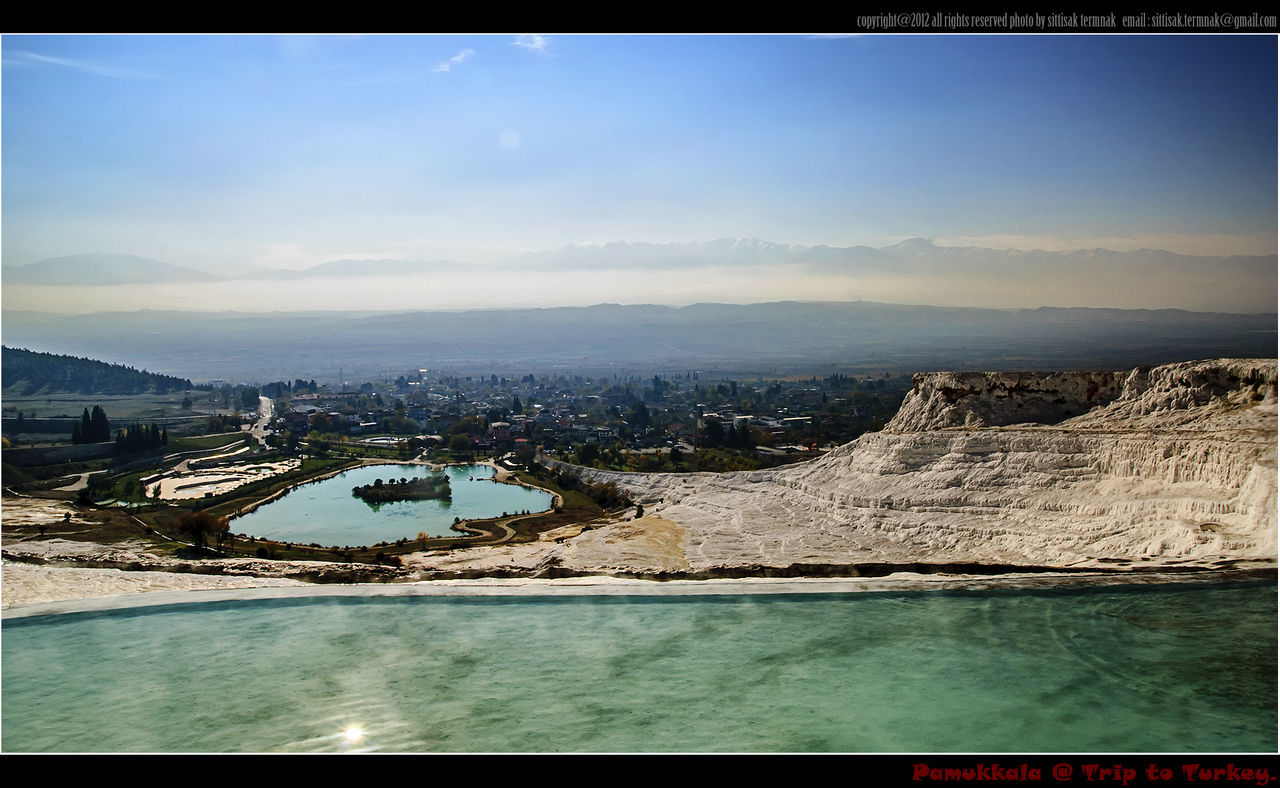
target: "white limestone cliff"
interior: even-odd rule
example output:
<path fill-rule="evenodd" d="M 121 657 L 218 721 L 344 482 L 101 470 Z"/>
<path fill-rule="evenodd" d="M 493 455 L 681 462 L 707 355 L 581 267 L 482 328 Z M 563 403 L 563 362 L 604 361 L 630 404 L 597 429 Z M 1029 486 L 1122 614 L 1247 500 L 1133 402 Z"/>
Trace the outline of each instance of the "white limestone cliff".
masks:
<path fill-rule="evenodd" d="M 721 474 L 637 474 L 588 472 L 628 487 L 648 512 L 683 530 L 674 559 L 696 571 L 739 566 L 784 567 L 799 564 L 992 564 L 1047 567 L 1225 566 L 1276 560 L 1277 408 L 1275 360 L 1225 359 L 1137 369 L 1127 373 L 930 373 L 916 376 L 916 387 L 884 432 L 868 434 L 813 462 L 762 471 Z M 606 546 L 618 524 L 572 539 L 549 554 L 565 569 L 643 571 L 647 568 L 612 559 Z"/>

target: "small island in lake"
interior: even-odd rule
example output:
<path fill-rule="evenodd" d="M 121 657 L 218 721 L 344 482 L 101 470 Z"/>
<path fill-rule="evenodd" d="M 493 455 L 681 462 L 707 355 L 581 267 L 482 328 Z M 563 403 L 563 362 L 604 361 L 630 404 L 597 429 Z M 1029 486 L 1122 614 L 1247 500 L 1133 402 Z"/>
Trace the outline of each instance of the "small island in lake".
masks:
<path fill-rule="evenodd" d="M 431 476 L 411 479 L 402 478 L 398 481 L 391 479 L 384 483 L 382 479 L 375 479 L 374 484 L 353 487 L 352 494 L 367 503 L 376 504 L 408 500 L 451 499 L 451 490 L 447 474 L 438 473 Z"/>

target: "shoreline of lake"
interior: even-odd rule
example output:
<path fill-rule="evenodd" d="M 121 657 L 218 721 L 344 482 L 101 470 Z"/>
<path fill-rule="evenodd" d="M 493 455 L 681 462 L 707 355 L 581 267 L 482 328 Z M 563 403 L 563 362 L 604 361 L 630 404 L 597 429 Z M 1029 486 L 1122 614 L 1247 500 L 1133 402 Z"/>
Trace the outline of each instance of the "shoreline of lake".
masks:
<path fill-rule="evenodd" d="M 439 464 L 422 461 L 379 461 L 333 471 L 281 490 L 234 518 L 232 529 L 241 536 L 299 545 L 369 545 L 418 540 L 424 532 L 427 540 L 492 535 L 498 544 L 507 540 L 510 529 L 498 529 L 492 533 L 483 526 L 496 525 L 512 517 L 535 516 L 552 510 L 560 503 L 555 493 L 499 475 L 504 471 L 491 462 L 476 462 Z M 392 479 L 404 473 L 418 479 L 422 469 L 449 475 L 453 489 L 451 498 L 416 501 L 391 501 L 374 505 L 351 496 L 350 484 L 354 478 L 356 486 L 377 483 L 373 476 L 381 468 L 386 468 Z M 317 485 L 332 485 L 341 477 L 340 489 L 313 489 L 301 499 L 287 497 Z M 484 482 L 504 485 L 502 490 L 491 490 L 478 486 Z M 269 514 L 262 508 L 267 503 L 276 505 Z M 312 518 L 321 511 L 326 516 Z"/>

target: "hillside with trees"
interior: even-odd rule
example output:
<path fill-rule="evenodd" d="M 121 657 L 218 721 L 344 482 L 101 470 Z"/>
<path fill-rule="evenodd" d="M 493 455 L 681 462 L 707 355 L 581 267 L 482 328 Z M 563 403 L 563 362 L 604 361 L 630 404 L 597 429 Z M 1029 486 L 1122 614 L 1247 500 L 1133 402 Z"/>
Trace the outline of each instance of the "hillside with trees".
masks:
<path fill-rule="evenodd" d="M 41 393 L 132 394 L 153 393 L 160 394 L 193 388 L 191 380 L 137 370 L 120 364 L 111 364 L 90 359 L 2 347 L 0 354 L 5 392 L 19 396 Z"/>

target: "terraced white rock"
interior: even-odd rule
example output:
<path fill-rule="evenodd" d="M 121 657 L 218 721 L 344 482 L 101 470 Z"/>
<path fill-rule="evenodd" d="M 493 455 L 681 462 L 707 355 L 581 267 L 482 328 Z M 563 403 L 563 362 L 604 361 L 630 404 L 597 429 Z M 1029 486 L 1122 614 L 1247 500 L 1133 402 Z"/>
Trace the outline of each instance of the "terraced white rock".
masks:
<path fill-rule="evenodd" d="M 1226 360 L 1137 369 L 1127 373 L 934 373 L 917 376 L 915 388 L 885 432 L 868 434 L 814 462 L 764 471 L 723 474 L 632 474 L 591 472 L 628 488 L 649 511 L 687 531 L 680 557 L 694 570 L 750 565 L 889 563 L 964 563 L 1066 566 L 1213 565 L 1225 562 L 1276 561 L 1277 397 L 1275 360 Z M 585 570 L 601 556 L 565 553 L 562 565 Z M 1067 410 L 1080 414 L 1051 425 L 1018 422 L 1058 420 Z"/>

